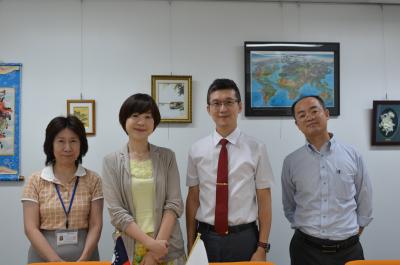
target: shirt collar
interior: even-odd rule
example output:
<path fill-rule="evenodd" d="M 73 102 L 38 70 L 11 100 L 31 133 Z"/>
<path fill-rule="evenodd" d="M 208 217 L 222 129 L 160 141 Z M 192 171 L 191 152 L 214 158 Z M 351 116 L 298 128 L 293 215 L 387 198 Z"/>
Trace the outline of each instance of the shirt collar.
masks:
<path fill-rule="evenodd" d="M 336 145 L 336 140 L 333 133 L 329 133 L 330 139 L 322 146 L 320 151 L 316 150 L 316 149 L 306 138 L 306 144 L 307 150 L 314 152 L 321 153 L 327 153 L 334 150 L 334 149 Z"/>
<path fill-rule="evenodd" d="M 46 166 L 41 172 L 40 178 L 41 177 L 42 179 L 52 182 L 58 181 L 54 174 L 53 167 L 52 165 L 48 165 L 50 166 Z M 75 176 L 82 177 L 86 175 L 86 171 L 84 167 L 80 164 L 79 164 L 75 173 Z"/>
<path fill-rule="evenodd" d="M 237 126 L 236 129 L 230 134 L 226 137 L 225 138 L 226 139 L 230 142 L 229 143 L 234 145 L 236 144 L 241 133 L 240 129 Z M 213 145 L 216 146 L 219 144 L 220 140 L 224 138 L 225 137 L 223 137 L 215 130 L 212 137 L 213 137 Z"/>

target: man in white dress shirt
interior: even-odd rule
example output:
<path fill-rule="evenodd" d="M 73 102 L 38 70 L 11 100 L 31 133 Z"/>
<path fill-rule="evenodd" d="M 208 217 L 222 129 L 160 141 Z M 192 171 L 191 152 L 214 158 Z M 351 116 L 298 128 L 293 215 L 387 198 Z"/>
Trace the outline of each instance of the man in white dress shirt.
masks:
<path fill-rule="evenodd" d="M 271 223 L 271 195 L 270 188 L 273 178 L 272 171 L 265 144 L 241 132 L 237 125 L 238 114 L 242 111 L 242 104 L 239 90 L 234 81 L 227 79 L 216 79 L 209 88 L 207 96 L 207 110 L 214 122 L 216 127 L 212 134 L 194 143 L 189 152 L 187 175 L 187 184 L 189 190 L 186 202 L 186 215 L 188 243 L 188 252 L 192 247 L 198 231 L 205 245 L 209 262 L 249 261 L 247 260 L 265 261 L 270 247 L 268 240 Z M 217 207 L 220 203 L 216 195 L 218 189 L 217 185 L 223 186 L 226 190 L 227 195 L 226 210 L 227 225 L 223 231 L 216 225 Z M 216 179 L 219 171 L 222 149 L 226 147 L 227 153 L 227 180 L 222 183 Z"/>

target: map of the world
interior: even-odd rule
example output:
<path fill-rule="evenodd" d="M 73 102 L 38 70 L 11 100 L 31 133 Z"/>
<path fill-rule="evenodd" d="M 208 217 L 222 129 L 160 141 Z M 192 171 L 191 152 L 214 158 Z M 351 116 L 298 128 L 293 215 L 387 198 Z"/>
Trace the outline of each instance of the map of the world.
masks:
<path fill-rule="evenodd" d="M 334 107 L 334 52 L 280 51 L 252 51 L 250 55 L 251 85 L 251 108 L 278 107 L 290 107 L 295 100 L 302 96 L 309 95 L 319 95 L 325 102 L 327 107 Z"/>

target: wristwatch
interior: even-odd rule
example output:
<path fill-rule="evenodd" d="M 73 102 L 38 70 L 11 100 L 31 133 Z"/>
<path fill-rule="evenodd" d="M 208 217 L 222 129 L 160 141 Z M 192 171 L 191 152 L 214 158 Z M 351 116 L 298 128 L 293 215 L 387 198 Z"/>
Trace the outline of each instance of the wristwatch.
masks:
<path fill-rule="evenodd" d="M 259 241 L 257 244 L 258 247 L 264 248 L 264 249 L 267 254 L 270 250 L 271 245 L 270 243 L 266 243 L 262 242 Z"/>

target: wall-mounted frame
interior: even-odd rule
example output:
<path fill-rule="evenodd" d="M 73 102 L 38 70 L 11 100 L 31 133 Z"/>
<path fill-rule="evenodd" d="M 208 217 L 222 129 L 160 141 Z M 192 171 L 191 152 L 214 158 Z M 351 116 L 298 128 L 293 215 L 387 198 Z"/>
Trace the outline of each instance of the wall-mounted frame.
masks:
<path fill-rule="evenodd" d="M 85 127 L 86 133 L 86 135 L 90 136 L 95 135 L 96 131 L 95 122 L 95 100 L 67 100 L 67 113 L 71 115 L 75 115 L 77 117 L 81 120 Z"/>
<path fill-rule="evenodd" d="M 20 109 L 21 73 L 22 71 L 22 64 L 0 64 L 0 181 L 14 181 L 23 180 L 23 177 L 20 177 Z"/>
<path fill-rule="evenodd" d="M 322 43 L 306 42 L 244 42 L 245 56 L 245 116 L 291 116 L 291 106 L 295 100 L 303 96 L 310 95 L 319 95 L 325 102 L 331 116 L 338 116 L 340 113 L 340 83 L 339 72 L 340 44 L 323 42 Z"/>
<path fill-rule="evenodd" d="M 400 101 L 383 100 L 385 101 L 373 101 L 373 110 L 371 142 L 372 145 L 400 145 L 400 128 L 399 124 L 400 120 Z"/>
<path fill-rule="evenodd" d="M 152 83 L 152 90 L 151 94 L 158 106 L 160 111 L 162 123 L 192 123 L 192 77 L 187 75 L 178 76 L 166 75 L 151 75 Z"/>

